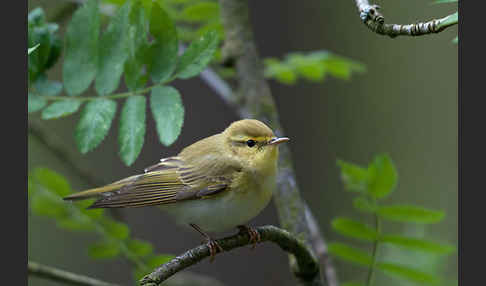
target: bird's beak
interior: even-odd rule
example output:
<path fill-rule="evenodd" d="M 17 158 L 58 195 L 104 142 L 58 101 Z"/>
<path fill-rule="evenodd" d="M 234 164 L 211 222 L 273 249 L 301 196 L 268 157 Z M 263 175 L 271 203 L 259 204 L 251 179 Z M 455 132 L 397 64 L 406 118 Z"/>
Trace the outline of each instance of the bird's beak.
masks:
<path fill-rule="evenodd" d="M 276 137 L 269 140 L 267 144 L 270 145 L 277 145 L 281 143 L 289 141 L 290 139 L 286 137 Z"/>

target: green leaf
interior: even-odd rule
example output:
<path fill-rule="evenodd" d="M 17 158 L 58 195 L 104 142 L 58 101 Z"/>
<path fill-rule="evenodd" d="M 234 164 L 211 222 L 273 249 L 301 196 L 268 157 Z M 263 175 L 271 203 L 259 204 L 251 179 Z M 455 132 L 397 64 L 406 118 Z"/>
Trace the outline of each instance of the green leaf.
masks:
<path fill-rule="evenodd" d="M 130 23 L 129 18 L 131 5 L 131 1 L 127 1 L 116 13 L 113 17 L 105 32 L 101 37 L 99 47 L 99 59 L 98 70 L 95 82 L 95 88 L 99 95 L 104 95 L 112 93 L 118 86 L 124 69 L 124 65 L 129 55 L 129 38 L 128 36 Z"/>
<path fill-rule="evenodd" d="M 62 90 L 62 83 L 61 83 L 57 81 L 51 81 L 46 78 L 46 76 L 42 75 L 37 78 L 38 79 L 34 82 L 34 86 L 36 94 L 43 96 L 57 96 Z"/>
<path fill-rule="evenodd" d="M 130 23 L 127 35 L 128 37 L 128 57 L 124 69 L 124 77 L 126 86 L 130 90 L 135 90 L 144 86 L 148 78 L 146 74 L 143 73 L 142 68 L 145 62 L 145 58 L 149 54 L 148 49 L 149 47 L 147 38 L 149 26 L 146 17 L 145 10 L 140 1 L 135 1 L 130 12 Z M 146 62 L 150 62 L 149 58 Z"/>
<path fill-rule="evenodd" d="M 181 96 L 177 90 L 171 87 L 162 87 L 158 86 L 153 89 L 151 94 L 150 103 L 151 111 L 156 123 L 157 133 L 158 133 L 160 142 L 166 146 L 171 145 L 177 138 L 180 134 L 184 118 L 184 108 L 182 104 Z"/>
<path fill-rule="evenodd" d="M 150 258 L 146 261 L 147 266 L 152 269 L 160 266 L 168 262 L 176 256 L 165 254 L 163 255 L 157 255 Z"/>
<path fill-rule="evenodd" d="M 81 106 L 82 102 L 78 100 L 72 100 L 68 98 L 64 100 L 55 102 L 53 103 L 43 110 L 42 115 L 42 119 L 48 120 L 49 119 L 55 119 L 69 115 L 76 112 L 79 108 Z"/>
<path fill-rule="evenodd" d="M 434 242 L 421 239 L 406 237 L 398 235 L 384 235 L 380 237 L 380 241 L 385 243 L 389 243 L 400 247 L 406 249 L 427 252 L 441 254 L 449 254 L 455 250 L 455 247 L 451 245 Z"/>
<path fill-rule="evenodd" d="M 378 208 L 377 213 L 382 218 L 393 221 L 406 222 L 420 223 L 425 224 L 432 223 L 436 223 L 442 220 L 445 214 L 443 211 L 437 211 L 424 208 L 419 206 L 409 205 L 395 205 L 391 206 L 383 206 Z"/>
<path fill-rule="evenodd" d="M 32 196 L 30 200 L 31 206 L 33 212 L 38 215 L 42 215 L 55 218 L 62 218 L 68 215 L 65 206 L 61 203 L 63 203 L 59 197 L 59 202 L 49 197 L 45 196 L 41 194 L 37 194 L 39 195 Z"/>
<path fill-rule="evenodd" d="M 160 6 L 157 2 L 154 2 L 151 10 L 150 25 L 150 32 L 156 42 L 151 46 L 152 64 L 151 62 L 150 72 L 152 79 L 155 83 L 162 82 L 168 79 L 174 70 L 177 62 L 178 42 L 176 27 L 173 22 L 169 17 L 169 16 Z"/>
<path fill-rule="evenodd" d="M 190 22 L 203 22 L 208 21 L 215 20 L 219 18 L 220 14 L 219 4 L 215 2 L 203 1 L 204 2 L 199 2 L 192 5 L 186 7 L 181 13 L 181 19 Z"/>
<path fill-rule="evenodd" d="M 53 171 L 49 169 L 45 168 L 36 168 L 33 172 L 33 177 L 36 182 L 42 186 L 48 191 L 53 193 L 61 197 L 66 196 L 71 193 L 71 188 L 68 182 L 64 177 Z"/>
<path fill-rule="evenodd" d="M 337 163 L 341 170 L 341 178 L 343 181 L 347 190 L 361 192 L 366 190 L 368 182 L 368 170 L 357 165 L 350 163 L 345 162 L 341 160 L 338 160 Z"/>
<path fill-rule="evenodd" d="M 341 286 L 364 286 L 365 284 L 358 282 L 344 282 L 346 283 L 342 283 Z"/>
<path fill-rule="evenodd" d="M 353 206 L 357 209 L 364 212 L 368 213 L 372 213 L 376 212 L 377 208 L 378 207 L 376 203 L 371 201 L 368 199 L 364 197 L 357 197 L 353 199 Z"/>
<path fill-rule="evenodd" d="M 98 259 L 106 259 L 113 258 L 119 255 L 120 253 L 120 249 L 119 245 L 115 243 L 105 242 L 100 242 L 102 243 L 97 243 L 89 246 L 88 250 L 88 254 L 93 258 Z"/>
<path fill-rule="evenodd" d="M 29 55 L 38 48 L 40 44 L 37 44 L 31 48 L 28 48 L 28 55 Z"/>
<path fill-rule="evenodd" d="M 348 218 L 336 218 L 332 220 L 332 226 L 334 230 L 343 235 L 355 238 L 370 241 L 375 241 L 378 235 L 374 229 L 367 225 L 353 220 Z"/>
<path fill-rule="evenodd" d="M 47 100 L 46 100 L 40 96 L 39 96 L 29 93 L 28 96 L 28 113 L 30 113 L 35 112 L 40 110 L 47 104 Z"/>
<path fill-rule="evenodd" d="M 449 3 L 458 2 L 458 0 L 434 0 L 436 1 L 432 4 L 436 4 Z"/>
<path fill-rule="evenodd" d="M 325 61 L 327 69 L 331 75 L 337 78 L 346 80 L 350 79 L 352 72 L 357 72 L 361 73 L 367 70 L 366 69 L 365 66 L 360 63 L 338 56 L 334 55 L 330 55 Z"/>
<path fill-rule="evenodd" d="M 204 35 L 197 40 L 192 42 L 181 57 L 178 65 L 176 69 L 175 73 L 178 78 L 186 79 L 194 76 L 198 74 L 204 70 L 214 55 L 219 43 L 219 37 L 216 31 L 210 31 Z"/>
<path fill-rule="evenodd" d="M 370 266 L 373 260 L 371 256 L 366 252 L 362 250 L 352 247 L 342 243 L 330 243 L 328 246 L 329 253 L 346 261 L 352 262 L 361 265 L 366 266 Z"/>
<path fill-rule="evenodd" d="M 57 225 L 58 227 L 72 231 L 91 231 L 95 230 L 95 226 L 91 221 L 83 219 L 77 218 L 78 219 L 69 218 L 65 218 L 57 221 Z"/>
<path fill-rule="evenodd" d="M 396 170 L 390 157 L 386 154 L 376 156 L 374 160 L 368 168 L 368 172 L 370 179 L 368 186 L 368 193 L 376 199 L 383 198 L 390 194 L 395 188 L 398 176 Z"/>
<path fill-rule="evenodd" d="M 120 127 L 118 139 L 120 150 L 120 155 L 124 163 L 129 166 L 134 162 L 140 153 L 144 143 L 145 129 L 145 122 L 146 118 L 145 114 L 146 106 L 146 98 L 143 96 L 137 95 L 139 96 L 133 96 L 128 98 L 125 103 L 122 110 L 120 120 Z"/>
<path fill-rule="evenodd" d="M 123 240 L 127 238 L 128 237 L 130 232 L 128 227 L 126 224 L 107 219 L 103 221 L 103 225 L 106 233 L 110 236 L 119 240 Z"/>
<path fill-rule="evenodd" d="M 265 67 L 264 74 L 265 78 L 274 78 L 279 81 L 286 84 L 294 84 L 297 80 L 297 76 L 293 69 L 287 65 L 282 63 L 275 59 L 271 58 L 264 60 Z"/>
<path fill-rule="evenodd" d="M 65 53 L 63 67 L 63 80 L 66 91 L 70 96 L 78 95 L 87 89 L 96 76 L 98 64 L 99 37 L 100 25 L 100 14 L 98 10 L 98 0 L 88 0 L 84 5 L 75 12 L 70 23 L 68 25 L 65 37 Z"/>
<path fill-rule="evenodd" d="M 437 284 L 439 283 L 439 279 L 432 275 L 409 267 L 397 264 L 381 262 L 376 264 L 376 267 L 381 270 L 388 275 L 420 283 Z"/>
<path fill-rule="evenodd" d="M 127 244 L 128 249 L 138 257 L 143 257 L 148 255 L 152 253 L 153 251 L 153 247 L 150 243 L 136 239 L 132 239 L 134 240 L 129 240 Z"/>
<path fill-rule="evenodd" d="M 78 150 L 84 154 L 90 151 L 99 145 L 103 141 L 109 130 L 116 111 L 116 101 L 101 98 L 93 100 L 86 104 L 81 114 L 81 117 L 76 127 L 75 134 L 75 138 Z"/>

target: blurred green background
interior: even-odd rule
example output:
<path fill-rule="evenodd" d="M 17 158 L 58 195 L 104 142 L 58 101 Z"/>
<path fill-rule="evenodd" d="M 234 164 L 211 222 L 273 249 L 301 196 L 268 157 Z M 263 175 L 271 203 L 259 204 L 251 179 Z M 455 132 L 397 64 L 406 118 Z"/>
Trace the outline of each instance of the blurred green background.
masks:
<path fill-rule="evenodd" d="M 302 194 L 318 219 L 325 238 L 330 242 L 345 239 L 331 230 L 330 221 L 333 217 L 343 215 L 354 217 L 360 215 L 350 206 L 353 195 L 344 191 L 335 160 L 340 159 L 366 165 L 376 153 L 387 152 L 393 159 L 399 174 L 399 183 L 395 192 L 386 202 L 414 203 L 447 212 L 444 221 L 434 226 L 417 227 L 400 224 L 384 224 L 385 230 L 409 233 L 457 245 L 458 151 L 458 65 L 457 46 L 450 41 L 458 34 L 456 27 L 435 35 L 414 38 L 408 37 L 388 38 L 371 33 L 360 21 L 354 1 L 250 1 L 251 16 L 258 48 L 262 57 L 281 57 L 293 51 L 327 50 L 364 63 L 367 68 L 367 73 L 354 75 L 349 82 L 328 77 L 323 83 L 300 82 L 292 87 L 271 81 L 271 88 L 279 109 L 286 135 L 292 139 L 290 146 Z M 222 130 L 238 117 L 201 80 L 196 78 L 175 83 L 182 95 L 186 110 L 184 127 L 177 142 L 168 148 L 162 146 L 156 136 L 153 119 L 149 116 L 144 148 L 136 162 L 127 168 L 118 157 L 117 128 L 112 128 L 107 138 L 97 149 L 83 156 L 75 148 L 73 133 L 79 114 L 60 120 L 41 121 L 38 114 L 29 114 L 29 122 L 40 127 L 44 135 L 65 147 L 76 160 L 76 165 L 87 173 L 96 183 L 106 183 L 140 172 L 163 157 L 172 155 L 197 140 Z M 28 214 L 28 255 L 31 260 L 125 285 L 133 283 L 128 263 L 121 261 L 94 261 L 86 255 L 86 244 L 95 240 L 94 235 L 59 230 L 51 220 Z M 294 285 L 294 281 L 288 270 L 287 256 L 274 245 L 262 244 L 253 251 L 245 247 L 219 256 L 211 265 L 207 260 L 192 267 L 191 271 L 212 275 L 227 285 Z M 180 229 L 163 213 L 154 208 L 127 209 L 120 212 L 131 228 L 133 236 L 153 243 L 156 252 L 177 254 L 201 242 L 199 234 Z M 378 1 L 388 22 L 408 23 L 446 16 L 457 9 L 455 5 L 431 5 L 432 0 Z M 76 191 L 94 186 L 79 176 L 69 163 L 49 150 L 39 137 L 28 134 L 28 169 L 40 166 L 48 167 L 67 177 Z M 457 254 L 439 260 L 419 254 L 402 253 L 383 247 L 378 254 L 442 273 L 454 285 L 457 275 Z M 364 269 L 334 259 L 340 280 L 363 280 L 367 274 Z M 275 208 L 272 204 L 250 224 L 255 225 L 278 224 Z M 44 8 L 49 18 L 65 1 L 29 1 L 29 10 L 39 6 Z M 376 274 L 376 285 L 410 285 Z M 29 285 L 52 285 L 56 283 L 29 277 Z M 48 77 L 61 79 L 61 59 Z M 62 33 L 66 23 L 60 23 Z"/>

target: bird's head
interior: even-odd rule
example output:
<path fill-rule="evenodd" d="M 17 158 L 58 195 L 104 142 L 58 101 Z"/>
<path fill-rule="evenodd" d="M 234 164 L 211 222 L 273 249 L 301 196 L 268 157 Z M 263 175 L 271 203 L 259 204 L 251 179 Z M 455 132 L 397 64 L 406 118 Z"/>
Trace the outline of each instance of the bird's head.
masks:
<path fill-rule="evenodd" d="M 266 125 L 260 121 L 252 119 L 244 119 L 232 123 L 223 133 L 225 140 L 225 144 L 231 151 L 232 155 L 237 157 L 255 167 L 264 167 L 270 164 L 275 164 L 278 157 L 278 145 L 289 140 L 289 138 L 283 137 L 276 137 L 271 129 Z"/>

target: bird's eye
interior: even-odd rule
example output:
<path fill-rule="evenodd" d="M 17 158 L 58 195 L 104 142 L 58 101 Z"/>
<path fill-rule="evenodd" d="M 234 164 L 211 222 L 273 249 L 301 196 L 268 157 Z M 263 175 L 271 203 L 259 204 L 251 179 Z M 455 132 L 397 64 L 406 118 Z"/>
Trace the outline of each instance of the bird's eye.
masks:
<path fill-rule="evenodd" d="M 246 144 L 250 147 L 252 147 L 256 145 L 256 141 L 249 139 L 251 140 L 246 141 Z"/>

